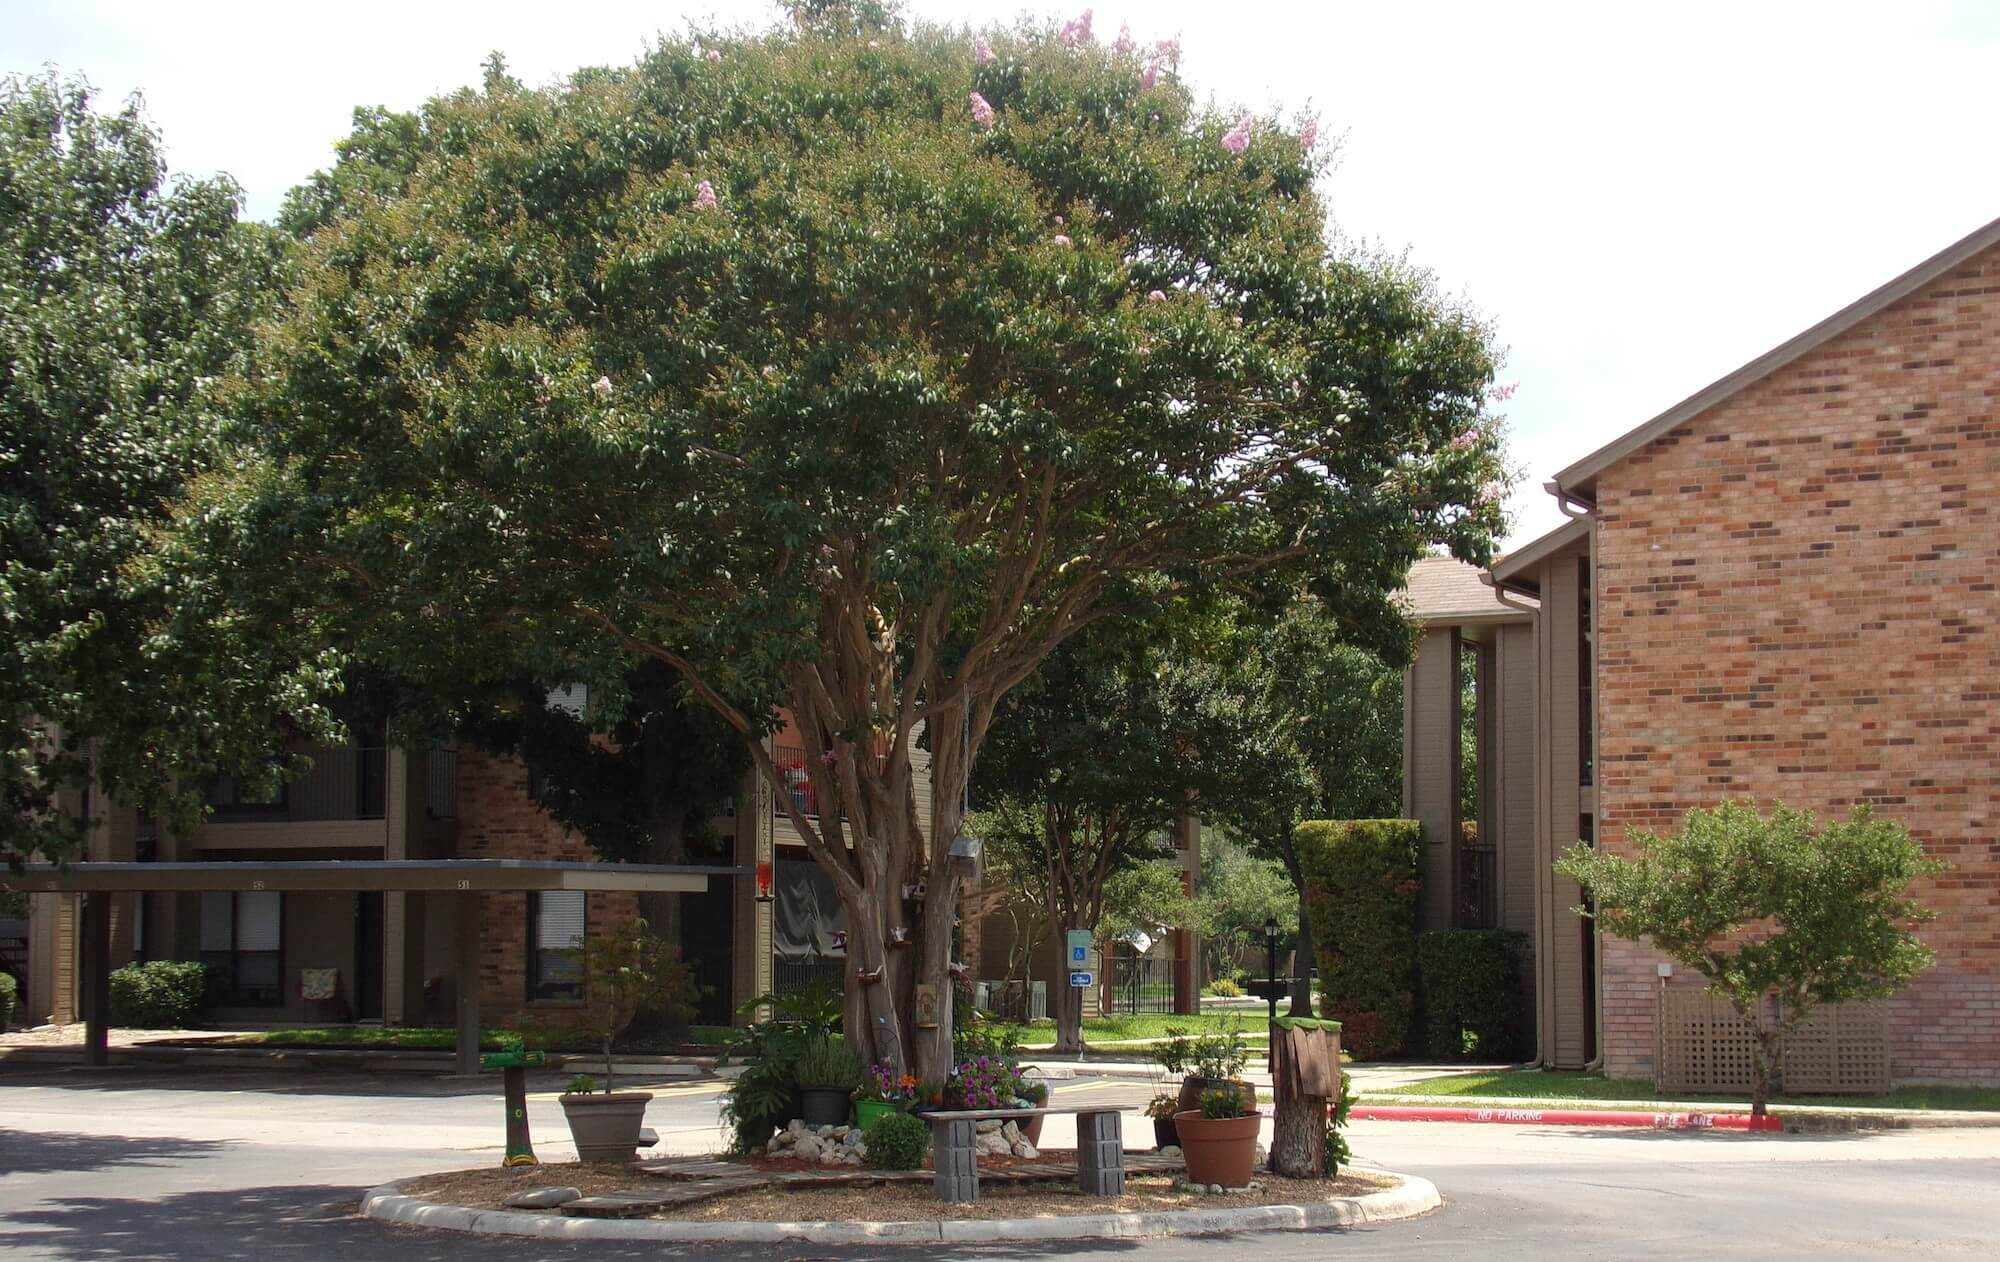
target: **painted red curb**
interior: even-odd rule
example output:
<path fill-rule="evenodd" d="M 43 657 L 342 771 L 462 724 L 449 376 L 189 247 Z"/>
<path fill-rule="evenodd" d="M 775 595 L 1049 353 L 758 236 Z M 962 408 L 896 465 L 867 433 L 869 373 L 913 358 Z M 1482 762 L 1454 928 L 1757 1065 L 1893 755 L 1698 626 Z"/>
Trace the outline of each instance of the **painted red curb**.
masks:
<path fill-rule="evenodd" d="M 1360 1120 L 1640 1127 L 1669 1130 L 1731 1130 L 1773 1132 L 1783 1131 L 1782 1119 L 1774 1116 L 1758 1118 L 1745 1114 L 1670 1113 L 1611 1110 L 1549 1110 L 1530 1108 L 1498 1108 L 1383 1106 L 1354 1106 L 1349 1113 L 1350 1120 Z"/>

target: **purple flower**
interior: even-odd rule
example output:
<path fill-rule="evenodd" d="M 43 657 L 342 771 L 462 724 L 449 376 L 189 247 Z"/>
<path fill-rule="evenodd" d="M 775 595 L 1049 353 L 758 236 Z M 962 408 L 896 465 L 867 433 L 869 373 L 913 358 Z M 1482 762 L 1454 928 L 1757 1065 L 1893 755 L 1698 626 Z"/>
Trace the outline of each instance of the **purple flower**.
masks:
<path fill-rule="evenodd" d="M 719 206 L 716 194 L 710 181 L 704 179 L 698 185 L 693 205 L 696 209 L 706 210 L 715 209 Z"/>
<path fill-rule="evenodd" d="M 972 117 L 976 124 L 982 128 L 992 128 L 995 118 L 995 113 L 989 102 L 977 90 L 969 93 L 969 103 Z"/>
<path fill-rule="evenodd" d="M 973 52 L 975 65 L 983 66 L 989 64 L 995 60 L 995 54 L 988 40 L 983 36 L 975 37 Z"/>
<path fill-rule="evenodd" d="M 1222 138 L 1221 143 L 1224 148 L 1234 154 L 1241 154 L 1246 150 L 1250 142 L 1252 123 L 1251 115 L 1246 114 L 1240 117 L 1234 128 Z"/>
<path fill-rule="evenodd" d="M 1120 32 L 1113 46 L 1114 52 L 1123 55 L 1132 53 L 1136 48 L 1136 43 L 1132 38 L 1128 24 L 1121 24 Z"/>
<path fill-rule="evenodd" d="M 1061 28 L 1058 38 L 1060 43 L 1067 47 L 1078 47 L 1093 40 L 1092 30 L 1093 10 L 1087 8 L 1076 18 L 1067 23 Z"/>
<path fill-rule="evenodd" d="M 1159 61 L 1149 61 L 1141 74 L 1140 81 L 1142 89 L 1152 89 L 1157 83 L 1161 67 Z"/>

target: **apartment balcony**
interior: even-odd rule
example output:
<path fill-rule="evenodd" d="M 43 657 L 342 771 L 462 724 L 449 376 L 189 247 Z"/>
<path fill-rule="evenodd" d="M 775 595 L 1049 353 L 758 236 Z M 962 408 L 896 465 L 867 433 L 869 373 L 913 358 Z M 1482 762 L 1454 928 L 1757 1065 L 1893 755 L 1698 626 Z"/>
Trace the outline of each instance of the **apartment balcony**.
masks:
<path fill-rule="evenodd" d="M 456 816 L 457 756 L 454 750 L 408 751 L 372 746 L 310 749 L 304 752 L 311 764 L 308 770 L 270 794 L 260 795 L 224 777 L 209 785 L 208 797 L 212 817 L 193 839 L 198 850 L 239 849 L 385 849 L 390 843 L 392 824 L 400 824 L 408 841 L 417 833 L 451 828 Z M 413 801 L 396 802 L 398 783 Z"/>

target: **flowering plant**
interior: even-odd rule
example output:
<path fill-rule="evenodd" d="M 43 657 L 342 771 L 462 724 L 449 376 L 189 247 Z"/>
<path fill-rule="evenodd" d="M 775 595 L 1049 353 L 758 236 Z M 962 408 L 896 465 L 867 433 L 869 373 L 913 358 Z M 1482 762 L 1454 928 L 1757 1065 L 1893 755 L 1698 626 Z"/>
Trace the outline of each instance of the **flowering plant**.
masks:
<path fill-rule="evenodd" d="M 879 1102 L 893 1105 L 900 1109 L 906 1109 L 918 1100 L 919 1082 L 914 1076 L 907 1074 L 898 1075 L 892 1066 L 884 1062 L 876 1062 L 869 1065 L 864 1073 L 862 1084 L 853 1091 L 852 1098 L 858 1102 Z"/>
<path fill-rule="evenodd" d="M 1171 1119 L 1179 1109 L 1177 1095 L 1162 1093 L 1155 1095 L 1148 1103 L 1145 1110 L 1146 1117 L 1157 1120 Z"/>
<path fill-rule="evenodd" d="M 998 1108 L 1010 1106 L 1019 1093 L 1019 1074 L 1004 1058 L 996 1056 L 982 1056 L 953 1067 L 947 1093 L 948 1102 L 955 1108 Z"/>

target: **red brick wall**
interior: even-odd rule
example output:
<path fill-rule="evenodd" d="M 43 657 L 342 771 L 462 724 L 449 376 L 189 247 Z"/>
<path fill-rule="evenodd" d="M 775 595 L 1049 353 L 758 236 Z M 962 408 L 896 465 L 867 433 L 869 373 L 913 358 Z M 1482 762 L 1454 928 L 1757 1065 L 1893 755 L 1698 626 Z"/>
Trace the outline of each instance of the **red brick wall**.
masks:
<path fill-rule="evenodd" d="M 1615 849 L 1632 826 L 1671 831 L 1686 809 L 1744 795 L 1842 814 L 1861 801 L 1903 822 L 1955 870 L 1922 890 L 1941 915 L 1925 932 L 1938 966 L 1895 1001 L 1894 1072 L 1900 1080 L 2000 1080 L 2000 744 L 1994 739 L 2000 692 L 2000 521 L 2000 250 L 1991 251 L 1864 322 L 1599 475 L 1600 819 L 1604 842 Z M 1612 1075 L 1651 1075 L 1656 956 L 1620 942 L 1604 949 L 1604 1055 Z"/>
<path fill-rule="evenodd" d="M 527 768 L 517 760 L 464 749 L 458 761 L 459 857 L 588 861 L 596 857 L 582 837 L 563 828 L 538 808 L 527 793 Z M 482 1006 L 491 1022 L 528 1007 L 554 1021 L 573 1005 L 544 1001 L 527 1003 L 528 893 L 482 895 Z M 637 896 L 619 893 L 592 893 L 587 896 L 587 926 L 593 935 L 637 916 Z"/>

